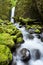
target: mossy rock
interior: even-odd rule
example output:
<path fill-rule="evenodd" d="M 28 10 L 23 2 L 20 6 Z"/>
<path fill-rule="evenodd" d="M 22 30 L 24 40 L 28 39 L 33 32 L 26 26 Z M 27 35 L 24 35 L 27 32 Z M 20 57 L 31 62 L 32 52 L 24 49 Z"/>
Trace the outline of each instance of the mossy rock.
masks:
<path fill-rule="evenodd" d="M 1 33 L 0 36 L 0 45 L 6 45 L 10 47 L 11 49 L 15 44 L 12 37 L 11 38 L 10 34 L 6 33 Z"/>
<path fill-rule="evenodd" d="M 22 37 L 18 37 L 17 39 L 17 43 L 22 43 L 23 42 L 23 38 Z"/>
<path fill-rule="evenodd" d="M 7 46 L 3 45 L 0 45 L 0 65 L 7 65 L 11 62 L 12 58 L 12 55 L 10 50 Z"/>
<path fill-rule="evenodd" d="M 40 33 L 40 31 L 41 30 L 37 29 L 36 28 L 35 33 Z"/>
<path fill-rule="evenodd" d="M 23 37 L 22 33 L 21 32 L 20 30 L 16 35 L 18 39 L 18 37 Z"/>

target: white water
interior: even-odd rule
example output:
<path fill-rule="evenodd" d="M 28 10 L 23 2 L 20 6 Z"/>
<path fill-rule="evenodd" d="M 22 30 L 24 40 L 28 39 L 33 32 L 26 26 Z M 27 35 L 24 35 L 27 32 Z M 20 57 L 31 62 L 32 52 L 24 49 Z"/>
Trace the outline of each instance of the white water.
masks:
<path fill-rule="evenodd" d="M 34 40 L 33 38 L 32 40 L 27 37 L 29 33 L 29 31 L 28 33 L 25 29 L 25 27 L 19 28 L 19 24 L 17 23 L 13 24 L 22 32 L 23 36 L 23 38 L 25 42 L 22 44 L 21 45 L 18 49 L 17 47 L 17 54 L 14 56 L 13 54 L 13 62 L 12 65 L 15 65 L 13 63 L 16 62 L 17 64 L 18 65 L 43 65 L 43 42 L 41 42 L 41 40 L 36 37 L 36 34 L 31 34 L 34 36 Z M 30 61 L 29 61 L 26 63 L 22 62 L 21 60 L 20 53 L 21 48 L 22 49 L 25 48 L 29 50 L 30 50 L 31 57 Z M 41 55 L 40 59 L 35 60 L 35 55 L 33 51 L 34 49 L 38 49 L 40 51 Z"/>
<path fill-rule="evenodd" d="M 15 9 L 15 7 L 13 7 L 11 12 L 11 22 L 14 23 L 14 19 L 12 17 L 14 17 L 15 13 L 14 15 Z"/>

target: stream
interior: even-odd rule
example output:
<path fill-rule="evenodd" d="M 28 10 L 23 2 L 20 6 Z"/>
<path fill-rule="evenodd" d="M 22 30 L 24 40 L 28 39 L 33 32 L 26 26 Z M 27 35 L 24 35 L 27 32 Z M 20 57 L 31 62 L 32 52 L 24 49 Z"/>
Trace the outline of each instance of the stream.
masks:
<path fill-rule="evenodd" d="M 41 42 L 41 40 L 37 38 L 37 34 L 30 34 L 29 31 L 26 30 L 24 26 L 21 27 L 21 29 L 19 23 L 15 23 L 13 22 L 15 21 L 11 18 L 11 22 L 14 23 L 14 25 L 21 31 L 23 36 L 24 41 L 16 50 L 16 54 L 14 51 L 13 56 L 13 60 L 11 65 L 43 65 L 43 42 Z M 23 49 L 28 49 L 30 52 L 30 56 L 31 56 L 30 60 L 26 61 L 28 62 L 23 62 L 21 59 L 21 52 L 19 52 Z M 11 16 L 12 17 L 14 17 L 15 6 L 14 8 L 13 6 Z M 30 39 L 29 36 L 30 35 L 34 36 L 33 37 L 33 39 Z M 28 51 L 27 54 L 26 52 L 27 56 L 29 55 Z M 38 51 L 37 52 L 37 50 L 38 50 Z M 38 56 L 38 57 L 37 58 L 37 56 Z"/>

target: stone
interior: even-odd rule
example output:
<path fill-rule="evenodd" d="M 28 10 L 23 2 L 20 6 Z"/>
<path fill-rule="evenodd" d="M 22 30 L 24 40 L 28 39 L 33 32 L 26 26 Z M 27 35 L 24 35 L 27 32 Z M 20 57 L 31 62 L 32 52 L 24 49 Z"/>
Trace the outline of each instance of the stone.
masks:
<path fill-rule="evenodd" d="M 11 38 L 10 34 L 6 33 L 1 33 L 0 36 L 0 45 L 6 45 L 10 47 L 11 49 L 15 44 L 12 37 Z"/>
<path fill-rule="evenodd" d="M 32 34 L 34 33 L 34 29 L 29 29 L 29 33 Z"/>
<path fill-rule="evenodd" d="M 18 37 L 17 39 L 17 43 L 21 43 L 24 42 L 23 38 L 22 37 Z"/>
<path fill-rule="evenodd" d="M 7 46 L 3 45 L 0 45 L 0 65 L 8 65 L 12 60 L 12 54 L 10 50 Z"/>
<path fill-rule="evenodd" d="M 32 52 L 32 54 L 33 58 L 37 60 L 38 59 L 40 59 L 41 54 L 39 50 L 38 49 L 34 49 Z"/>
<path fill-rule="evenodd" d="M 41 40 L 43 43 L 43 31 L 40 35 Z"/>
<path fill-rule="evenodd" d="M 34 39 L 34 36 L 31 34 L 29 34 L 28 37 L 30 39 Z"/>
<path fill-rule="evenodd" d="M 29 61 L 31 57 L 30 56 L 30 51 L 28 49 L 24 48 L 23 49 L 22 48 L 20 52 L 21 54 L 21 60 L 25 62 Z"/>

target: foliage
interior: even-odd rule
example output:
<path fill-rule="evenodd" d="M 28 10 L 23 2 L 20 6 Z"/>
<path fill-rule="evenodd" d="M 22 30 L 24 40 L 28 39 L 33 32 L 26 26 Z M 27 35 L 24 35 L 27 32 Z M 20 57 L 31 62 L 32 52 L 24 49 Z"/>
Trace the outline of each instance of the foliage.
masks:
<path fill-rule="evenodd" d="M 0 18 L 6 20 L 4 19 L 8 19 L 9 21 L 10 16 L 10 12 L 12 4 L 11 6 L 11 0 L 0 0 Z"/>
<path fill-rule="evenodd" d="M 7 46 L 3 45 L 0 45 L 0 65 L 8 65 L 9 63 L 12 59 L 12 55 L 10 50 Z"/>
<path fill-rule="evenodd" d="M 12 6 L 16 6 L 16 4 L 17 0 L 11 0 Z"/>

